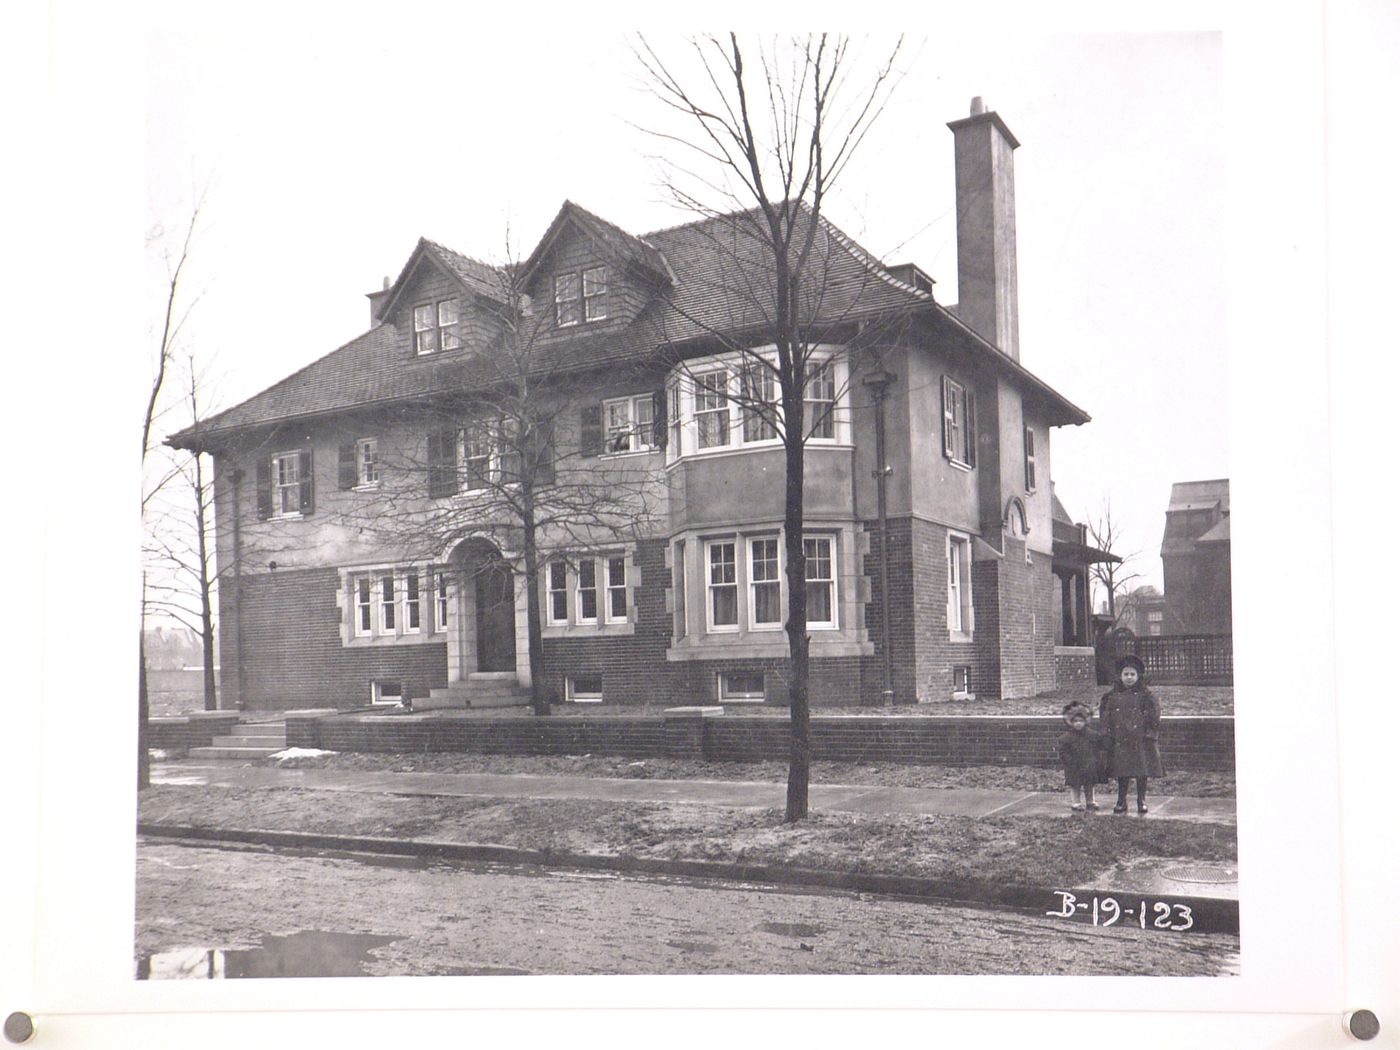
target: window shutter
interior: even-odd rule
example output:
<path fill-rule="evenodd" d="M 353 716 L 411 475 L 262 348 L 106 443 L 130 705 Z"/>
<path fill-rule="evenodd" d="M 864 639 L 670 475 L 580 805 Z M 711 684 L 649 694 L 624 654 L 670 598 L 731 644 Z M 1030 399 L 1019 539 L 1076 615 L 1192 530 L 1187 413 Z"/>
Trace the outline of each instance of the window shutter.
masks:
<path fill-rule="evenodd" d="M 556 479 L 554 438 L 552 421 L 544 421 L 536 432 L 535 447 L 533 451 L 534 463 L 534 484 L 536 488 L 555 484 Z"/>
<path fill-rule="evenodd" d="M 652 424 L 651 443 L 654 448 L 665 450 L 667 445 L 668 431 L 667 406 L 667 389 L 663 386 L 654 392 L 652 396 Z"/>
<path fill-rule="evenodd" d="M 943 453 L 946 458 L 954 458 L 952 422 L 954 409 L 952 401 L 954 393 L 949 377 L 945 376 L 942 379 L 943 444 Z"/>
<path fill-rule="evenodd" d="M 303 516 L 308 516 L 314 512 L 314 487 L 312 451 L 308 449 L 300 452 L 299 457 L 300 489 L 300 511 Z"/>
<path fill-rule="evenodd" d="M 580 451 L 583 456 L 595 457 L 602 455 L 604 440 L 601 405 L 594 404 L 583 408 L 580 414 Z"/>
<path fill-rule="evenodd" d="M 263 456 L 258 459 L 256 470 L 256 493 L 257 513 L 258 519 L 265 520 L 272 516 L 273 506 L 272 476 L 271 461 L 269 457 Z"/>
<path fill-rule="evenodd" d="M 965 430 L 966 462 L 970 467 L 975 467 L 977 463 L 977 437 L 975 413 L 975 398 L 972 390 L 966 389 L 965 394 L 964 426 Z"/>
<path fill-rule="evenodd" d="M 452 430 L 437 431 L 428 434 L 428 495 L 432 498 L 438 498 L 455 494 L 457 490 L 456 433 Z"/>
<path fill-rule="evenodd" d="M 353 443 L 339 445 L 338 457 L 338 487 L 343 490 L 354 488 L 358 482 L 359 473 L 357 459 L 357 445 Z"/>

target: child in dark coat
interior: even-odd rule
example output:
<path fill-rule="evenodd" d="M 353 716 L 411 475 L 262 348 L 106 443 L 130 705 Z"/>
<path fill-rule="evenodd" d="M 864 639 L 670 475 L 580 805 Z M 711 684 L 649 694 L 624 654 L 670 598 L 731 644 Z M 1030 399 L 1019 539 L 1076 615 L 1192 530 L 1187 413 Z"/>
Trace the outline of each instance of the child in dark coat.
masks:
<path fill-rule="evenodd" d="M 1146 796 L 1149 778 L 1163 776 L 1163 767 L 1158 744 L 1160 709 L 1155 697 L 1143 684 L 1144 664 L 1135 654 L 1118 660 L 1119 679 L 1113 690 L 1102 698 L 1100 705 L 1100 723 L 1108 742 L 1109 774 L 1117 779 L 1118 797 L 1114 813 L 1127 813 L 1127 793 L 1130 780 L 1136 779 L 1137 813 L 1147 815 Z"/>
<path fill-rule="evenodd" d="M 1094 800 L 1094 787 L 1101 779 L 1102 762 L 1100 735 L 1089 727 L 1090 711 L 1084 704 L 1075 701 L 1063 707 L 1062 717 L 1070 729 L 1058 738 L 1057 745 L 1068 791 L 1070 808 L 1075 811 L 1085 810 L 1094 811 L 1100 808 Z"/>

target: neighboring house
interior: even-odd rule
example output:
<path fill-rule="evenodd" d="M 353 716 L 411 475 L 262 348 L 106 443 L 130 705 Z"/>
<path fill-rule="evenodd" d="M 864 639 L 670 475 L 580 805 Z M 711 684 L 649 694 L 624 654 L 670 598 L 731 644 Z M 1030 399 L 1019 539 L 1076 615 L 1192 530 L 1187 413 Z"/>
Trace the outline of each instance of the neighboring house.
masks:
<path fill-rule="evenodd" d="M 1146 585 L 1135 589 L 1120 599 L 1118 625 L 1126 627 L 1139 637 L 1164 635 L 1166 598 L 1154 586 Z"/>
<path fill-rule="evenodd" d="M 1164 573 L 1164 633 L 1170 635 L 1232 635 L 1229 479 L 1173 483 L 1161 550 Z"/>
<path fill-rule="evenodd" d="M 812 434 L 806 454 L 806 545 L 813 704 L 879 700 L 884 646 L 890 646 L 897 700 L 944 700 L 956 694 L 1027 695 L 1056 686 L 1056 633 L 1066 622 L 1051 563 L 1072 578 L 1095 553 L 1062 547 L 1052 520 L 1050 430 L 1090 418 L 1019 363 L 1012 153 L 1017 144 L 1004 123 L 975 102 L 973 115 L 955 122 L 960 305 L 935 303 L 931 280 L 913 265 L 885 266 L 830 223 L 821 227 L 823 350 L 806 391 Z M 404 513 L 449 514 L 483 471 L 498 469 L 487 428 L 467 417 L 445 432 L 436 420 L 446 393 L 468 387 L 501 324 L 500 284 L 491 268 L 422 239 L 395 280 L 371 296 L 370 330 L 255 397 L 170 438 L 172 445 L 211 452 L 215 461 L 224 703 L 255 708 L 348 707 L 394 698 L 407 682 L 417 695 L 501 678 L 524 686 L 531 676 L 517 533 L 488 528 L 434 550 L 393 541 L 367 526 L 399 460 L 430 464 L 429 489 Z M 743 378 L 736 356 L 717 351 L 714 330 L 754 348 L 770 345 L 761 315 L 740 293 L 768 273 L 762 252 L 743 234 L 751 215 L 720 216 L 636 237 L 567 201 L 518 273 L 556 366 L 569 370 L 573 402 L 559 414 L 552 454 L 603 473 L 625 462 L 654 470 L 657 504 L 631 537 L 585 553 L 544 536 L 542 665 L 548 694 L 559 700 L 658 704 L 785 700 L 788 643 L 783 628 L 783 450 L 771 431 L 730 400 Z M 864 379 L 881 368 L 895 376 L 886 403 L 890 624 L 880 624 L 874 401 Z M 1076 641 L 1087 618 L 1087 586 L 1071 593 Z"/>
<path fill-rule="evenodd" d="M 1090 566 L 1097 563 L 1122 561 L 1118 556 L 1090 546 L 1087 525 L 1075 522 L 1052 491 L 1052 524 L 1055 607 L 1061 612 L 1056 622 L 1055 643 L 1057 647 L 1093 647 L 1096 635 L 1091 616 L 1091 595 Z"/>

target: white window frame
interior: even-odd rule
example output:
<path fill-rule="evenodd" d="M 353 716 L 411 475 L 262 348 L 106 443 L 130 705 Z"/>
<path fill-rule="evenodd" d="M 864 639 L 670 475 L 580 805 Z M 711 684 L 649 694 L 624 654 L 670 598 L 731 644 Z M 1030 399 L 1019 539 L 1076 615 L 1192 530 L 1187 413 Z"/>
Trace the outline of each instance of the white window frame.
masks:
<path fill-rule="evenodd" d="M 739 388 L 740 443 L 745 444 L 770 443 L 776 441 L 779 436 L 777 421 L 781 416 L 781 407 L 778 403 L 776 375 L 770 367 L 758 361 L 750 360 L 745 362 L 738 374 Z M 766 412 L 756 407 L 752 402 L 759 402 L 768 408 Z"/>
<path fill-rule="evenodd" d="M 803 541 L 804 545 L 806 586 L 810 589 L 813 584 L 824 584 L 829 586 L 831 619 L 821 620 L 813 619 L 811 612 L 812 606 L 810 592 L 808 596 L 808 620 L 807 625 L 809 630 L 839 630 L 838 544 L 835 534 L 804 534 Z M 810 552 L 808 544 L 825 544 L 827 548 L 827 559 L 830 573 L 828 577 L 811 577 L 811 568 L 815 560 Z"/>
<path fill-rule="evenodd" d="M 692 456 L 715 455 L 782 446 L 783 416 L 777 390 L 777 378 L 770 366 L 776 364 L 776 351 L 769 346 L 754 350 L 689 361 L 668 381 L 668 464 Z M 808 362 L 808 382 L 804 387 L 805 414 L 809 431 L 815 412 L 829 405 L 830 436 L 808 436 L 807 447 L 849 445 L 852 439 L 849 397 L 849 365 L 842 347 L 831 345 L 813 349 Z M 759 412 L 744 406 L 749 399 L 747 385 L 755 385 L 760 398 L 769 399 L 768 380 L 772 378 L 772 424 L 758 424 Z M 824 378 L 832 400 L 807 398 L 814 378 Z M 711 443 L 702 446 L 703 419 L 713 417 Z M 709 401 L 710 407 L 699 407 Z"/>
<path fill-rule="evenodd" d="M 700 452 L 730 447 L 733 442 L 733 417 L 730 387 L 731 374 L 728 368 L 720 367 L 698 372 L 692 377 L 693 415 L 696 449 Z M 714 428 L 721 439 L 708 444 L 701 444 L 705 429 L 700 421 L 702 417 L 715 417 L 717 422 Z M 703 409 L 699 407 L 702 396 L 707 402 L 714 401 L 714 405 Z"/>
<path fill-rule="evenodd" d="M 652 440 L 653 406 L 651 394 L 607 400 L 603 402 L 604 455 L 622 455 L 652 451 L 655 447 Z M 624 447 L 616 447 L 619 442 L 624 442 Z"/>
<path fill-rule="evenodd" d="M 706 540 L 704 544 L 702 567 L 705 579 L 705 597 L 706 625 L 708 633 L 738 633 L 743 619 L 739 603 L 741 585 L 739 578 L 740 563 L 738 558 L 739 542 L 735 537 Z M 734 624 L 716 624 L 714 614 L 715 608 L 714 604 L 716 591 L 722 588 L 732 588 L 734 595 Z M 712 550 L 727 545 L 730 549 L 729 563 L 733 570 L 733 580 L 716 583 L 714 579 L 715 564 L 712 560 Z"/>
<path fill-rule="evenodd" d="M 448 601 L 448 575 L 446 571 L 439 570 L 433 573 L 434 615 L 433 633 L 446 632 L 449 606 Z"/>
<path fill-rule="evenodd" d="M 628 573 L 627 557 L 621 553 L 599 558 L 599 566 L 602 570 L 604 599 L 603 616 L 607 624 L 629 623 L 630 595 L 627 581 Z M 614 598 L 620 593 L 623 612 L 619 615 L 614 612 Z M 614 582 L 613 567 L 620 568 L 621 582 Z"/>
<path fill-rule="evenodd" d="M 971 537 L 965 534 L 949 532 L 945 553 L 948 565 L 947 582 L 947 603 L 948 626 L 950 637 L 956 639 L 972 638 L 973 631 Z"/>
<path fill-rule="evenodd" d="M 297 450 L 278 453 L 272 456 L 274 517 L 297 517 L 302 516 L 301 485 L 303 480 L 300 471 L 302 451 Z M 289 492 L 294 495 L 295 509 L 288 510 L 286 497 Z"/>
<path fill-rule="evenodd" d="M 373 577 L 367 573 L 350 576 L 350 587 L 354 637 L 372 637 L 374 633 L 374 609 L 375 603 Z"/>
<path fill-rule="evenodd" d="M 357 487 L 363 488 L 377 486 L 380 482 L 379 462 L 377 451 L 377 438 L 362 438 L 357 440 L 355 444 L 356 454 L 356 469 Z"/>
<path fill-rule="evenodd" d="M 596 692 L 592 691 L 580 691 L 575 684 L 578 678 L 592 678 L 596 675 L 568 675 L 565 680 L 565 698 L 566 702 L 587 703 L 601 703 L 603 699 L 603 675 L 599 672 L 596 676 L 599 680 L 599 688 Z"/>
<path fill-rule="evenodd" d="M 379 615 L 378 626 L 380 635 L 388 636 L 397 635 L 397 604 L 396 573 L 392 571 L 375 573 L 375 590 L 378 597 Z"/>
<path fill-rule="evenodd" d="M 749 612 L 748 619 L 749 630 L 757 632 L 781 630 L 783 626 L 785 606 L 784 591 L 783 543 L 780 536 L 771 534 L 746 537 L 746 569 Z M 776 591 L 777 620 L 759 623 L 758 618 L 758 591 L 761 586 Z M 755 556 L 758 545 L 773 544 L 773 575 L 771 579 L 756 580 L 755 566 Z"/>
<path fill-rule="evenodd" d="M 422 576 L 417 569 L 405 569 L 402 573 L 403 613 L 401 631 L 406 634 L 419 634 L 422 630 Z"/>
<path fill-rule="evenodd" d="M 736 703 L 758 703 L 766 700 L 767 675 L 763 670 L 749 671 L 720 671 L 716 673 L 716 691 L 717 699 L 721 702 Z M 728 687 L 728 682 L 731 675 L 759 675 L 763 682 L 763 689 L 756 693 L 752 690 L 738 691 L 731 691 Z"/>
<path fill-rule="evenodd" d="M 609 316 L 608 269 L 604 264 L 583 269 L 580 276 L 580 283 L 582 303 L 582 318 L 585 323 L 606 320 Z"/>
<path fill-rule="evenodd" d="M 597 561 L 591 557 L 578 560 L 576 573 L 574 611 L 576 624 L 583 625 L 598 625 L 601 621 L 601 599 Z M 590 617 L 584 615 L 584 597 L 588 592 L 593 595 L 594 615 Z M 584 574 L 585 566 L 592 581 L 592 587 L 584 587 Z"/>
<path fill-rule="evenodd" d="M 474 421 L 461 428 L 460 432 L 463 491 L 468 493 L 485 491 L 489 488 L 496 473 L 497 453 L 492 425 L 484 421 Z M 473 463 L 484 464 L 479 472 L 474 470 Z"/>
<path fill-rule="evenodd" d="M 1030 493 L 1036 492 L 1036 467 L 1035 434 L 1031 426 L 1024 426 L 1023 445 L 1025 461 L 1025 492 Z"/>
<path fill-rule="evenodd" d="M 567 626 L 569 622 L 569 572 L 567 562 L 562 558 L 555 558 L 546 562 L 546 626 Z M 555 615 L 555 600 L 556 596 L 562 599 L 564 612 L 562 618 Z"/>
<path fill-rule="evenodd" d="M 804 424 L 807 429 L 807 441 L 834 441 L 836 433 L 836 411 L 838 400 L 838 388 L 835 376 L 835 364 L 830 357 L 808 361 L 803 391 L 804 401 Z M 825 422 L 831 433 L 822 435 L 815 434 L 817 414 L 813 406 L 824 406 Z M 822 394 L 829 393 L 829 397 L 816 398 L 812 396 L 814 383 L 824 380 L 829 383 L 829 390 L 821 389 Z"/>
<path fill-rule="evenodd" d="M 459 304 L 457 298 L 421 302 L 414 305 L 412 312 L 414 352 L 416 356 L 425 356 L 435 353 L 459 349 L 461 345 Z M 432 345 L 426 346 L 429 341 Z"/>

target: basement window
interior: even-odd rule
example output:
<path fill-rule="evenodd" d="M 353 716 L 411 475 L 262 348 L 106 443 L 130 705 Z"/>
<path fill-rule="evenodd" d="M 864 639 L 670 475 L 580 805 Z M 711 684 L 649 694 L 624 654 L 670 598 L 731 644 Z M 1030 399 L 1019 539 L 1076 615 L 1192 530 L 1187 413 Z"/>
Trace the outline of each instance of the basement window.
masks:
<path fill-rule="evenodd" d="M 956 665 L 952 668 L 953 676 L 953 700 L 968 700 L 975 699 L 971 686 L 971 665 Z"/>
<path fill-rule="evenodd" d="M 399 705 L 402 700 L 402 684 L 396 680 L 377 680 L 371 682 L 371 704 L 376 705 Z"/>
<path fill-rule="evenodd" d="M 570 702 L 599 703 L 603 698 L 603 684 L 601 675 L 577 675 L 566 678 L 566 700 Z"/>
<path fill-rule="evenodd" d="M 718 697 L 721 702 L 762 702 L 766 697 L 764 672 L 759 671 L 730 671 L 718 673 Z"/>

